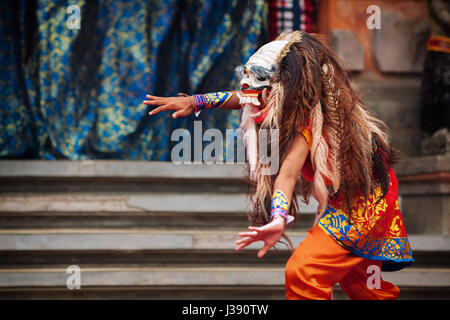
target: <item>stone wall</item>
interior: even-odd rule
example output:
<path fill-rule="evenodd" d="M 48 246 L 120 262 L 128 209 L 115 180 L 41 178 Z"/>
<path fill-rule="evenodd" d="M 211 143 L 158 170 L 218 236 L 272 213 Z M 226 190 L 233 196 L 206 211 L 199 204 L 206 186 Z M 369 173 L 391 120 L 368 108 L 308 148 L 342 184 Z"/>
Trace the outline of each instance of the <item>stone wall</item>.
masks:
<path fill-rule="evenodd" d="M 379 1 L 367 0 L 352 1 L 344 0 L 320 0 L 318 28 L 320 33 L 324 34 L 329 42 L 347 68 L 352 71 L 353 82 L 360 92 L 365 103 L 374 110 L 377 114 L 389 127 L 393 145 L 399 149 L 404 156 L 416 156 L 420 154 L 420 146 L 422 138 L 422 133 L 420 127 L 420 108 L 421 75 L 426 49 L 426 43 L 429 32 L 429 25 L 427 5 L 426 0 L 383 0 Z M 377 27 L 373 22 L 374 9 L 369 8 L 375 4 L 379 10 L 379 28 L 370 29 L 367 25 Z"/>
<path fill-rule="evenodd" d="M 408 232 L 414 234 L 433 234 L 441 235 L 446 237 L 450 237 L 450 154 L 445 155 L 435 155 L 404 159 L 394 168 L 399 182 L 399 194 L 401 197 L 401 206 L 402 212 Z"/>

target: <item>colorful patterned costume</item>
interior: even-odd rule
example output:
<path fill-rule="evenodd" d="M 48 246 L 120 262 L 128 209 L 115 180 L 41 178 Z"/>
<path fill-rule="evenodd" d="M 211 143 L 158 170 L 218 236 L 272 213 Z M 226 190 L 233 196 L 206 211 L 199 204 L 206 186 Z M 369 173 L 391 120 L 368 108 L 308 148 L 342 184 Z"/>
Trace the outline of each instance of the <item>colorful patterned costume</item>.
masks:
<path fill-rule="evenodd" d="M 312 194 L 319 204 L 320 212 L 317 222 L 291 256 L 286 265 L 285 275 L 286 299 L 331 299 L 333 286 L 338 283 L 351 299 L 396 299 L 401 291 L 393 284 L 382 280 L 381 271 L 394 271 L 405 267 L 413 262 L 411 250 L 399 208 L 398 197 L 398 183 L 392 167 L 397 161 L 396 152 L 390 145 L 385 126 L 364 104 L 350 85 L 343 68 L 334 57 L 332 51 L 312 35 L 296 31 L 290 34 L 281 34 L 276 40 L 261 47 L 241 69 L 242 73 L 240 102 L 243 107 L 242 126 L 246 132 L 277 129 L 279 134 L 279 140 L 274 142 L 274 150 L 279 150 L 281 159 L 289 155 L 289 148 L 281 147 L 275 143 L 295 143 L 301 126 L 301 132 L 307 142 L 309 150 L 301 170 L 304 179 L 313 183 L 303 183 L 300 189 L 305 198 Z M 257 153 L 250 140 L 247 144 L 250 168 L 250 178 L 255 175 L 256 189 L 252 196 L 254 208 L 248 219 L 254 224 L 266 223 L 276 216 L 284 217 L 287 224 L 297 216 L 296 189 L 289 189 L 290 182 L 284 176 L 278 181 L 279 176 L 263 174 L 264 164 L 254 161 L 256 169 L 252 167 L 251 156 Z M 266 105 L 261 109 L 252 92 L 265 89 L 269 91 Z M 273 191 L 270 216 L 267 209 L 267 199 Z M 288 192 L 292 192 L 290 205 Z"/>
<path fill-rule="evenodd" d="M 369 259 L 382 261 L 382 271 L 394 271 L 404 268 L 413 262 L 412 254 L 399 207 L 398 196 L 398 185 L 395 173 L 391 167 L 390 172 L 390 185 L 387 194 L 375 205 L 382 194 L 381 187 L 377 186 L 369 196 L 366 211 L 364 199 L 362 195 L 351 205 L 352 211 L 351 218 L 349 216 L 345 201 L 342 196 L 329 200 L 325 213 L 318 221 L 318 226 L 333 238 L 342 246 L 358 256 Z M 302 169 L 302 176 L 309 181 L 313 181 L 314 173 L 309 154 Z M 311 149 L 311 127 L 307 126 L 302 133 Z M 332 184 L 325 179 L 327 185 Z"/>

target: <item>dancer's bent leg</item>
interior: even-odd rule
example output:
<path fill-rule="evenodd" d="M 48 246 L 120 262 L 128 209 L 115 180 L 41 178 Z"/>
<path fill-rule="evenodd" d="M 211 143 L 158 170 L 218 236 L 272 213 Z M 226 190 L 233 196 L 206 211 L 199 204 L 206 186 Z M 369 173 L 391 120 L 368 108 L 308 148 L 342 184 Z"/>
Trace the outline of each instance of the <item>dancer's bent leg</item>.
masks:
<path fill-rule="evenodd" d="M 353 254 L 338 244 L 328 235 L 316 225 L 309 231 L 305 240 L 301 242 L 287 263 L 285 273 L 286 298 L 290 300 L 313 299 L 332 299 L 332 287 L 341 280 L 349 272 L 365 259 Z"/>
<path fill-rule="evenodd" d="M 381 261 L 370 260 L 359 257 L 339 245 L 328 235 L 316 225 L 309 231 L 305 240 L 301 242 L 287 263 L 285 273 L 286 298 L 290 300 L 313 299 L 332 299 L 332 287 L 338 282 L 345 293 L 352 299 L 365 299 L 369 300 L 376 299 L 384 300 L 389 299 L 396 299 L 399 294 L 399 289 L 393 284 L 383 280 L 380 273 L 379 287 L 369 286 L 367 282 L 372 273 L 368 271 L 369 266 L 373 265 L 381 269 Z"/>
<path fill-rule="evenodd" d="M 361 300 L 390 300 L 398 298 L 400 291 L 398 287 L 393 284 L 383 280 L 381 276 L 381 271 L 379 274 L 380 278 L 378 283 L 369 279 L 374 271 L 368 267 L 374 266 L 379 270 L 381 270 L 382 261 L 377 261 L 366 259 L 364 259 L 361 263 L 354 267 L 339 283 L 344 292 L 348 295 L 350 299 Z M 371 283 L 368 285 L 368 278 Z"/>

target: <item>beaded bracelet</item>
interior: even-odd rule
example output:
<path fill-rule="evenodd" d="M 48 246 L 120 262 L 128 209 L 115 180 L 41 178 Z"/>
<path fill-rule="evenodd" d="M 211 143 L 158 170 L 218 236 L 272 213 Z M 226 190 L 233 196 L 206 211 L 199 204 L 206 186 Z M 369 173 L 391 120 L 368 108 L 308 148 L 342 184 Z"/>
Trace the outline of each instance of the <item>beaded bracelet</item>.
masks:
<path fill-rule="evenodd" d="M 281 190 L 277 190 L 273 193 L 272 200 L 271 209 L 270 222 L 276 214 L 284 217 L 287 221 L 288 216 L 289 206 L 289 204 L 285 195 Z"/>
<path fill-rule="evenodd" d="M 220 107 L 224 105 L 229 99 L 232 95 L 232 92 L 222 91 L 218 92 L 202 94 L 194 95 L 195 103 L 195 112 L 198 112 L 204 109 L 215 109 Z"/>

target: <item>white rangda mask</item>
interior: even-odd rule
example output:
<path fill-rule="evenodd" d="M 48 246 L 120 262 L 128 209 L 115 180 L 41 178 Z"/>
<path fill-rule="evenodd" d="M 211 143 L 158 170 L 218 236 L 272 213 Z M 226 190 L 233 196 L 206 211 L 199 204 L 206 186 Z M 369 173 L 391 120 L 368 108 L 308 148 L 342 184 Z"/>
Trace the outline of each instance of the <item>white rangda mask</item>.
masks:
<path fill-rule="evenodd" d="M 250 178 L 256 182 L 256 166 L 258 158 L 258 142 L 256 124 L 262 121 L 268 110 L 268 106 L 261 110 L 257 107 L 261 105 L 258 98 L 264 89 L 270 89 L 270 80 L 277 67 L 277 61 L 281 51 L 290 42 L 286 40 L 277 40 L 268 43 L 259 49 L 251 56 L 246 64 L 237 68 L 236 71 L 240 81 L 241 92 L 237 93 L 243 108 L 242 114 L 240 128 L 244 130 L 244 138 L 248 159 L 250 166 Z"/>
<path fill-rule="evenodd" d="M 266 88 L 270 88 L 270 79 L 277 67 L 276 62 L 281 51 L 289 41 L 285 40 L 276 40 L 278 41 L 273 41 L 266 44 L 259 49 L 252 55 L 244 66 L 240 66 L 235 70 L 240 81 L 241 95 L 240 93 L 241 104 L 251 103 L 257 106 L 261 104 L 258 102 L 257 95 L 259 94 Z M 242 101 L 242 97 L 247 98 Z"/>

